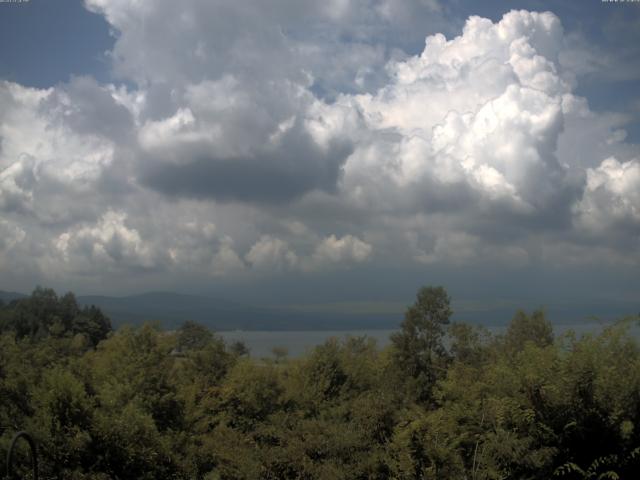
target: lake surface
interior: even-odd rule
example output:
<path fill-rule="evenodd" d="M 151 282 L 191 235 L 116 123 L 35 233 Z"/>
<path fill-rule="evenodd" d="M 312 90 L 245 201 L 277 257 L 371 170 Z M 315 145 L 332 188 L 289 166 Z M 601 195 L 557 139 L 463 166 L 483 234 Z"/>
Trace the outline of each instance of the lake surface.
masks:
<path fill-rule="evenodd" d="M 227 342 L 243 341 L 250 350 L 250 355 L 255 358 L 269 357 L 273 356 L 272 350 L 276 347 L 283 347 L 287 350 L 290 357 L 300 356 L 332 337 L 342 339 L 351 336 L 364 336 L 374 339 L 379 347 L 384 347 L 388 345 L 390 335 L 398 330 L 330 330 L 326 331 L 234 331 L 218 332 Z M 599 333 L 607 324 L 592 322 L 578 324 L 554 325 L 554 332 L 556 336 L 560 335 L 570 330 L 574 330 L 578 336 L 587 333 Z M 494 334 L 501 333 L 506 330 L 506 326 L 491 326 L 487 329 Z M 634 326 L 632 332 L 636 337 L 640 336 L 640 327 Z"/>
<path fill-rule="evenodd" d="M 348 331 L 239 331 L 217 332 L 228 342 L 242 340 L 250 350 L 250 356 L 258 358 L 272 356 L 272 349 L 276 347 L 283 347 L 287 349 L 290 357 L 301 356 L 316 346 L 321 344 L 331 337 L 342 339 L 351 336 L 364 336 L 375 339 L 378 346 L 383 347 L 389 344 L 389 336 L 397 330 L 352 330 Z"/>

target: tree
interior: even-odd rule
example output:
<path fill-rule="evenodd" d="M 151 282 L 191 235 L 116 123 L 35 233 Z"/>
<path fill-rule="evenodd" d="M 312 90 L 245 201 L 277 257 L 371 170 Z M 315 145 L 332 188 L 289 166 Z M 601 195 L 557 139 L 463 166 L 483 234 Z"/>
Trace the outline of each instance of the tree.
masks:
<path fill-rule="evenodd" d="M 401 325 L 401 331 L 391 336 L 396 363 L 405 374 L 411 379 L 419 400 L 428 400 L 435 381 L 439 378 L 445 365 L 447 356 L 443 341 L 446 326 L 452 313 L 450 306 L 450 298 L 442 286 L 434 287 L 430 286 L 421 288 L 417 294 L 416 303 L 407 309 L 404 320 Z"/>
<path fill-rule="evenodd" d="M 112 329 L 110 319 L 102 313 L 100 309 L 92 305 L 92 306 L 83 308 L 73 320 L 71 330 L 73 334 L 84 334 L 94 347 L 101 341 L 107 338 Z"/>
<path fill-rule="evenodd" d="M 12 331 L 17 339 L 28 338 L 37 340 L 49 337 L 60 338 L 70 338 L 82 333 L 93 347 L 106 338 L 112 330 L 109 318 L 104 315 L 100 309 L 94 306 L 80 308 L 73 293 L 70 292 L 61 297 L 57 296 L 54 290 L 37 287 L 30 297 L 16 300 L 0 310 L 0 332 Z"/>
<path fill-rule="evenodd" d="M 520 309 L 510 323 L 504 338 L 506 348 L 508 352 L 514 354 L 522 350 L 526 343 L 530 342 L 539 347 L 544 347 L 553 344 L 554 338 L 552 325 L 547 319 L 543 310 L 536 310 L 530 316 Z"/>
<path fill-rule="evenodd" d="M 221 395 L 222 407 L 225 412 L 223 416 L 226 424 L 244 431 L 253 430 L 271 413 L 278 409 L 283 390 L 280 384 L 277 371 L 273 366 L 256 364 L 247 359 L 236 364 L 229 372 L 221 389 Z"/>
<path fill-rule="evenodd" d="M 198 350 L 202 349 L 210 343 L 213 339 L 213 335 L 209 329 L 203 325 L 192 321 L 185 321 L 178 331 L 177 347 L 180 352 L 186 352 L 192 350 Z"/>
<path fill-rule="evenodd" d="M 281 363 L 285 361 L 287 356 L 288 356 L 289 352 L 287 348 L 282 346 L 274 346 L 271 351 L 275 359 L 276 364 L 277 363 Z"/>
<path fill-rule="evenodd" d="M 250 352 L 249 348 L 248 348 L 244 342 L 240 340 L 236 340 L 230 344 L 229 349 L 230 353 L 237 357 L 249 356 Z"/>
<path fill-rule="evenodd" d="M 489 333 L 484 327 L 474 326 L 464 323 L 453 322 L 449 327 L 447 332 L 450 344 L 449 349 L 451 356 L 453 360 L 471 365 L 478 365 L 486 360 L 487 352 L 487 345 L 489 337 Z"/>

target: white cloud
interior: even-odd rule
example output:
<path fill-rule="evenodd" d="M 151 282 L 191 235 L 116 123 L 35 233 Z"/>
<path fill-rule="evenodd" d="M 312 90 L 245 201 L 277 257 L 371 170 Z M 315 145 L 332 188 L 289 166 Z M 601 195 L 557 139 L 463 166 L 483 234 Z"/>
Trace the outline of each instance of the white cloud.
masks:
<path fill-rule="evenodd" d="M 137 230 L 127 225 L 127 215 L 122 212 L 107 211 L 97 224 L 72 229 L 60 235 L 55 243 L 66 264 L 72 268 L 78 266 L 90 269 L 101 268 L 127 269 L 132 268 L 153 268 L 160 259 L 149 243 L 142 238 Z"/>
<path fill-rule="evenodd" d="M 225 0 L 191 0 L 178 3 L 165 0 L 140 2 L 85 0 L 88 9 L 103 15 L 118 35 L 112 55 L 116 72 L 142 85 L 159 84 L 179 85 L 203 78 L 215 80 L 235 69 L 265 82 L 274 78 L 286 78 L 303 84 L 310 78 L 325 91 L 356 87 L 355 78 L 364 68 L 379 72 L 395 49 L 405 47 L 423 39 L 425 34 L 446 24 L 437 1 L 389 0 L 358 0 L 323 2 L 308 0 L 280 0 L 267 4 L 263 2 L 237 2 Z"/>
<path fill-rule="evenodd" d="M 157 121 L 148 121 L 141 129 L 139 135 L 139 140 L 143 148 L 147 149 L 162 148 L 170 145 L 175 142 L 181 142 L 198 141 L 201 137 L 195 132 L 190 131 L 195 122 L 194 116 L 189 108 L 180 108 L 173 116 Z"/>
<path fill-rule="evenodd" d="M 33 168 L 39 168 L 43 173 L 67 184 L 77 184 L 95 180 L 102 170 L 113 161 L 114 148 L 110 141 L 93 131 L 80 134 L 71 128 L 64 120 L 72 115 L 75 105 L 73 96 L 66 92 L 52 89 L 42 90 L 30 88 L 7 82 L 3 82 L 0 87 L 4 113 L 0 133 L 3 139 L 1 165 L 7 166 L 13 163 L 14 159 L 29 157 L 34 160 Z"/>
<path fill-rule="evenodd" d="M 160 238 L 159 247 L 166 249 L 171 260 L 170 269 L 174 271 L 218 275 L 236 274 L 245 269 L 245 265 L 235 250 L 233 240 L 230 236 L 220 233 L 218 227 L 210 221 L 198 220 L 190 220 L 182 223 L 173 221 L 173 225 L 167 225 L 171 230 L 170 234 Z"/>
<path fill-rule="evenodd" d="M 436 264 L 461 267 L 466 266 L 485 265 L 483 266 L 520 267 L 530 264 L 530 255 L 526 248 L 509 244 L 503 245 L 487 243 L 477 236 L 462 232 L 450 232 L 444 231 L 437 236 L 430 249 L 424 251 L 419 245 L 415 245 L 415 260 L 423 264 L 429 265 Z"/>
<path fill-rule="evenodd" d="M 619 162 L 614 156 L 605 160 L 596 168 L 588 168 L 587 173 L 587 180 L 582 199 L 575 207 L 579 222 L 591 230 L 607 231 L 616 224 L 625 228 L 640 227 L 640 161 L 634 160 Z"/>
<path fill-rule="evenodd" d="M 24 240 L 26 235 L 25 231 L 18 226 L 11 223 L 5 220 L 0 219 L 0 253 L 3 254 L 11 249 Z"/>
<path fill-rule="evenodd" d="M 33 193 L 32 189 L 36 179 L 34 170 L 35 164 L 33 157 L 22 155 L 19 160 L 10 165 L 0 172 L 0 209 L 7 211 L 29 212 L 33 210 Z"/>
<path fill-rule="evenodd" d="M 272 272 L 278 272 L 296 267 L 298 260 L 297 256 L 289 247 L 287 243 L 278 238 L 267 235 L 263 235 L 251 248 L 245 256 L 246 261 L 254 268 L 258 270 L 266 270 Z"/>
<path fill-rule="evenodd" d="M 0 137 L 2 141 L 0 152 L 0 209 L 5 211 L 28 212 L 43 222 L 56 222 L 83 215 L 79 210 L 86 210 L 101 200 L 99 184 L 104 174 L 114 166 L 118 145 L 107 136 L 107 125 L 110 120 L 107 100 L 98 96 L 104 95 L 113 102 L 106 90 L 80 79 L 76 79 L 66 86 L 43 90 L 25 87 L 9 82 L 0 82 Z M 84 97 L 94 98 L 97 90 L 96 104 L 107 104 L 104 109 L 88 112 L 84 111 L 83 105 L 92 102 Z"/>
<path fill-rule="evenodd" d="M 348 235 L 339 238 L 334 235 L 330 235 L 322 240 L 317 246 L 310 260 L 310 264 L 311 268 L 322 268 L 333 265 L 355 263 L 361 263 L 368 259 L 373 250 L 372 246 L 356 237 Z"/>
<path fill-rule="evenodd" d="M 443 229 L 427 249 L 418 249 L 415 258 L 425 262 L 474 263 L 476 258 L 490 257 L 507 264 L 527 264 L 540 253 L 527 241 L 552 227 L 561 243 L 567 235 L 576 243 L 582 240 L 571 232 L 571 216 L 593 201 L 591 191 L 597 165 L 613 151 L 625 159 L 638 152 L 637 146 L 625 144 L 624 116 L 591 112 L 586 101 L 572 93 L 573 83 L 559 60 L 564 45 L 563 29 L 554 14 L 512 11 L 496 23 L 476 17 L 469 18 L 461 35 L 448 41 L 442 34 L 428 37 L 422 54 L 388 64 L 394 80 L 376 94 L 344 95 L 322 113 L 336 128 L 351 135 L 357 148 L 345 163 L 342 190 L 350 203 L 379 216 L 392 212 L 409 218 L 418 212 L 448 215 L 448 224 L 431 223 L 421 230 Z M 612 194 L 616 201 L 601 202 L 589 219 L 602 227 L 611 225 L 606 216 L 631 216 L 631 193 L 627 190 L 624 195 Z M 633 170 L 629 165 L 621 175 L 635 188 Z M 498 232 L 510 230 L 511 243 L 503 243 Z M 380 238 L 381 232 L 369 232 L 370 238 Z M 346 114 L 362 121 L 348 121 Z M 638 255 L 637 246 L 628 255 Z M 581 190 L 586 198 L 580 201 Z"/>
<path fill-rule="evenodd" d="M 375 190 L 366 184 L 371 180 L 367 172 L 375 168 L 400 190 L 394 198 L 406 197 L 408 191 L 413 191 L 418 201 L 422 192 L 455 188 L 470 189 L 476 193 L 469 197 L 475 203 L 479 194 L 486 202 L 508 203 L 515 212 L 528 213 L 546 208 L 555 195 L 565 188 L 563 169 L 555 155 L 555 147 L 563 128 L 562 98 L 569 93 L 569 86 L 560 78 L 556 61 L 562 30 L 557 18 L 550 13 L 540 14 L 521 11 L 508 13 L 498 24 L 474 16 L 467 21 L 462 35 L 449 41 L 442 35 L 428 36 L 423 54 L 390 65 L 395 80 L 375 95 L 360 95 L 340 100 L 340 108 L 355 103 L 362 112 L 366 129 L 382 133 L 364 141 L 359 137 L 358 147 L 345 166 L 345 185 L 350 191 Z M 437 199 L 431 198 L 430 202 L 438 209 Z"/>
<path fill-rule="evenodd" d="M 539 262 L 561 263 L 564 251 L 574 264 L 591 249 L 604 261 L 621 264 L 614 247 L 625 244 L 629 258 L 640 258 L 637 244 L 639 175 L 638 146 L 626 142 L 625 114 L 595 112 L 573 90 L 581 67 L 557 17 L 550 13 L 511 11 L 498 22 L 471 16 L 458 36 L 433 33 L 443 11 L 435 1 L 365 0 L 326 3 L 297 0 L 244 3 L 202 0 L 142 2 L 87 0 L 88 7 L 106 17 L 117 37 L 111 58 L 118 83 L 105 85 L 83 76 L 48 89 L 29 88 L 9 82 L 0 83 L 0 206 L 5 253 L 20 248 L 20 258 L 5 267 L 16 270 L 40 257 L 40 267 L 51 279 L 79 272 L 98 278 L 135 269 L 170 276 L 203 278 L 350 268 L 372 264 L 406 266 L 417 261 L 429 265 L 497 264 L 515 267 Z M 411 56 L 400 50 L 426 36 L 423 51 Z"/>
<path fill-rule="evenodd" d="M 288 243 L 278 238 L 268 235 L 263 235 L 251 248 L 245 256 L 246 260 L 251 267 L 258 270 L 273 272 L 279 272 L 297 270 L 310 272 L 329 269 L 346 268 L 353 264 L 362 263 L 369 259 L 373 250 L 372 246 L 356 237 L 351 235 L 346 235 L 339 238 L 334 235 L 328 236 L 317 242 L 310 255 L 299 255 L 290 247 Z M 294 235 L 307 234 L 307 232 L 300 232 L 298 224 Z"/>
<path fill-rule="evenodd" d="M 225 237 L 213 259 L 213 275 L 223 275 L 234 274 L 244 270 L 246 268 L 245 264 L 233 248 L 233 243 L 229 237 Z"/>
<path fill-rule="evenodd" d="M 36 258 L 35 252 L 31 249 L 31 243 L 26 231 L 19 225 L 12 221 L 0 218 L 0 270 L 1 276 L 14 278 L 31 268 Z"/>

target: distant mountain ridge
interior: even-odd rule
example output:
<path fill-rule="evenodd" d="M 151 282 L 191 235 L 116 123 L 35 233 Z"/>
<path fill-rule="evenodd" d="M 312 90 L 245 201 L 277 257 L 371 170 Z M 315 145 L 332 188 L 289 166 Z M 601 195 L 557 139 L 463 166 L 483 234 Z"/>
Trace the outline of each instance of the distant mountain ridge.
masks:
<path fill-rule="evenodd" d="M 81 295 L 76 297 L 79 304 L 83 306 L 96 305 L 111 319 L 114 328 L 127 324 L 138 325 L 148 321 L 157 321 L 166 329 L 176 328 L 189 319 L 219 331 L 232 330 L 336 330 L 397 328 L 402 314 L 361 315 L 345 313 L 307 312 L 292 311 L 286 308 L 272 308 L 243 305 L 226 300 L 211 297 L 167 292 L 150 292 L 141 294 L 120 297 L 97 295 Z M 28 297 L 24 294 L 0 291 L 0 299 L 7 303 L 13 300 Z"/>
<path fill-rule="evenodd" d="M 22 298 L 26 298 L 28 295 L 16 292 L 9 292 L 0 290 L 0 300 L 5 303 L 8 303 L 14 300 L 20 299 Z"/>
<path fill-rule="evenodd" d="M 402 315 L 378 315 L 332 314 L 308 312 L 293 312 L 283 308 L 269 308 L 244 305 L 226 300 L 210 297 L 164 292 L 150 292 L 143 294 L 120 297 L 98 296 L 78 296 L 78 302 L 83 305 L 94 305 L 102 309 L 112 320 L 114 326 L 126 324 L 138 324 L 148 321 L 158 321 L 166 328 L 176 328 L 187 320 L 195 321 L 216 330 L 342 330 L 358 328 L 376 329 L 381 328 L 396 328 Z"/>
<path fill-rule="evenodd" d="M 76 296 L 82 306 L 95 305 L 111 318 L 114 328 L 127 324 L 139 325 L 147 321 L 157 321 L 166 329 L 175 329 L 188 320 L 195 321 L 217 331 L 250 330 L 272 331 L 357 330 L 397 329 L 405 312 L 401 302 L 386 304 L 382 302 L 302 305 L 285 305 L 270 307 L 246 305 L 218 298 L 169 292 L 151 292 L 121 297 L 96 295 Z M 605 322 L 635 313 L 639 310 L 637 302 L 594 302 L 553 304 L 546 308 L 549 319 L 556 324 L 571 324 L 589 322 L 595 317 Z M 535 306 L 504 303 L 481 305 L 462 301 L 458 303 L 453 301 L 454 314 L 452 320 L 493 326 L 506 325 L 520 306 L 530 312 Z M 0 291 L 0 299 L 5 303 L 28 296 L 23 293 Z"/>

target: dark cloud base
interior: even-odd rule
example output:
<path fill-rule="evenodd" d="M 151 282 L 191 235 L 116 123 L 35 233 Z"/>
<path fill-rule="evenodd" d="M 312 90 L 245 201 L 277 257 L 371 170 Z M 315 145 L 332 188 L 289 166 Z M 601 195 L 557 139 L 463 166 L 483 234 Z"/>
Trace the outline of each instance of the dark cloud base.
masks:
<path fill-rule="evenodd" d="M 144 161 L 138 177 L 141 184 L 168 196 L 201 199 L 212 199 L 224 202 L 237 202 L 281 204 L 300 197 L 309 191 L 318 190 L 335 193 L 340 175 L 341 167 L 352 151 L 352 146 L 347 144 L 334 144 L 325 153 L 307 137 L 288 135 L 282 146 L 275 151 L 263 152 L 251 158 L 218 158 L 201 154 L 185 164 L 175 164 L 149 158 Z"/>

